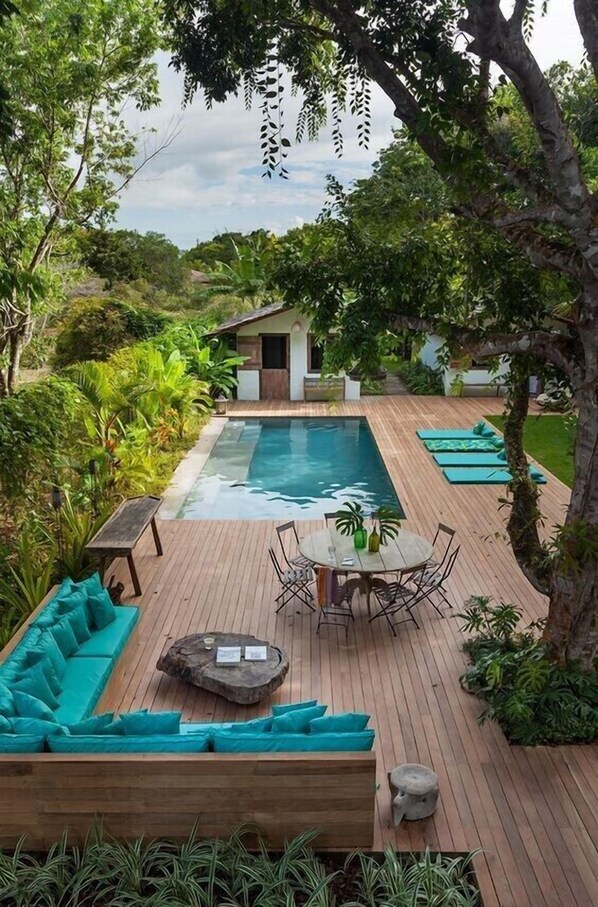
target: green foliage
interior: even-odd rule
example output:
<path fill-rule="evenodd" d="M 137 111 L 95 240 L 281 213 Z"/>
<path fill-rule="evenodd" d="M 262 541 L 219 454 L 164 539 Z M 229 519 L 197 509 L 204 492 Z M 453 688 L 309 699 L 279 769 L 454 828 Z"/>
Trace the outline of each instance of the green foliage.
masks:
<path fill-rule="evenodd" d="M 399 514 L 394 509 L 384 506 L 380 506 L 377 511 L 377 522 L 381 545 L 386 545 L 388 541 L 397 537 L 400 528 L 401 520 Z"/>
<path fill-rule="evenodd" d="M 2 602 L 2 618 L 8 624 L 18 627 L 40 603 L 51 587 L 55 575 L 57 551 L 55 544 L 52 539 L 47 545 L 45 538 L 38 538 L 26 525 L 19 535 L 13 556 L 13 563 L 7 563 L 10 579 L 0 578 L 0 602 Z"/>
<path fill-rule="evenodd" d="M 410 362 L 405 361 L 397 364 L 397 372 L 411 393 L 418 395 L 444 395 L 444 387 L 440 371 L 437 369 L 433 369 L 422 362 L 418 361 Z"/>
<path fill-rule="evenodd" d="M 365 513 L 362 506 L 359 502 L 346 502 L 337 512 L 335 524 L 339 532 L 343 535 L 348 536 L 363 528 L 365 517 Z"/>
<path fill-rule="evenodd" d="M 111 289 L 117 282 L 144 280 L 158 289 L 173 294 L 181 293 L 185 289 L 188 278 L 188 268 L 182 258 L 179 249 L 163 235 L 155 232 L 148 232 L 144 235 L 132 230 L 110 230 L 90 228 L 81 234 L 78 239 L 82 260 L 101 277 L 106 280 L 107 286 Z"/>
<path fill-rule="evenodd" d="M 537 625 L 532 625 L 525 632 L 518 629 L 522 615 L 514 606 L 502 603 L 493 607 L 489 598 L 479 597 L 471 599 L 465 611 L 459 615 L 464 621 L 463 630 L 478 634 L 464 644 L 464 648 L 472 660 L 472 665 L 461 677 L 462 687 L 486 700 L 487 706 L 480 718 L 481 723 L 488 719 L 497 720 L 511 744 L 529 745 L 589 743 L 598 739 L 598 674 L 594 672 L 581 672 L 573 666 L 562 667 L 549 657 L 547 648 L 536 635 Z"/>
<path fill-rule="evenodd" d="M 52 377 L 24 387 L 11 398 L 0 400 L 0 492 L 10 500 L 23 495 L 37 482 L 44 481 L 50 483 L 70 441 L 77 432 L 83 409 L 81 395 L 71 382 L 58 377 Z"/>
<path fill-rule="evenodd" d="M 252 307 L 257 307 L 270 286 L 268 267 L 270 255 L 270 241 L 266 233 L 265 237 L 259 236 L 247 243 L 237 246 L 233 241 L 234 256 L 230 262 L 217 261 L 209 274 L 212 283 L 204 289 L 196 291 L 195 297 L 200 300 L 217 296 L 232 296 L 251 303 Z"/>
<path fill-rule="evenodd" d="M 264 243 L 269 237 L 268 231 L 260 229 L 247 234 L 243 234 L 239 232 L 226 232 L 215 236 L 210 240 L 196 243 L 196 245 L 183 253 L 183 260 L 192 268 L 200 271 L 211 270 L 220 262 L 232 264 L 236 257 L 236 249 L 241 246 L 257 243 Z"/>
<path fill-rule="evenodd" d="M 55 367 L 64 367 L 83 360 L 104 360 L 120 348 L 151 337 L 163 330 L 168 320 L 166 316 L 147 307 L 133 306 L 117 299 L 86 298 L 74 303 L 62 325 L 56 339 L 54 362 Z"/>
<path fill-rule="evenodd" d="M 95 832 L 90 835 L 81 849 L 68 847 L 66 835 L 43 856 L 26 852 L 23 844 L 12 854 L 0 853 L 0 906 L 41 904 L 48 907 L 70 904 L 96 904 L 105 907 L 122 907 L 134 904 L 138 907 L 218 907 L 228 905 L 263 907 L 355 907 L 359 904 L 443 905 L 447 907 L 480 907 L 481 901 L 471 872 L 471 856 L 451 858 L 426 852 L 419 856 L 397 853 L 388 846 L 383 858 L 360 852 L 350 855 L 333 869 L 310 849 L 317 832 L 308 832 L 286 843 L 280 854 L 270 854 L 266 841 L 258 837 L 256 848 L 249 850 L 245 838 L 249 828 L 241 828 L 228 839 L 199 840 L 194 833 L 180 846 L 161 840 L 121 843 Z"/>
<path fill-rule="evenodd" d="M 574 447 L 577 428 L 577 415 L 565 416 L 548 414 L 533 415 L 527 417 L 524 428 L 524 446 L 526 451 L 540 463 L 567 485 L 571 487 L 573 483 L 574 469 Z M 504 416 L 488 415 L 485 419 L 503 431 L 504 425 Z"/>
<path fill-rule="evenodd" d="M 212 396 L 217 396 L 222 393 L 228 396 L 236 385 L 235 369 L 245 361 L 246 357 L 238 356 L 234 350 L 230 350 L 217 340 L 203 338 L 203 327 L 200 322 L 187 321 L 175 323 L 152 341 L 152 345 L 167 355 L 177 350 L 185 359 L 188 372 L 209 386 Z"/>

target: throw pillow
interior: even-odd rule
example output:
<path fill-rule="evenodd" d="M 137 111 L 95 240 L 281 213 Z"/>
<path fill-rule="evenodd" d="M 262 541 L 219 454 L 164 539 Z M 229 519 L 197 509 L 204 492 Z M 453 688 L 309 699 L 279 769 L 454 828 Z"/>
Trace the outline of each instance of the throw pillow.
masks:
<path fill-rule="evenodd" d="M 84 607 L 79 607 L 68 614 L 65 619 L 70 625 L 76 640 L 79 645 L 91 638 L 91 633 L 89 629 L 86 612 Z"/>
<path fill-rule="evenodd" d="M 303 709 L 317 706 L 317 700 L 311 700 L 294 703 L 290 703 L 282 705 L 277 705 L 273 706 L 271 711 L 273 716 L 278 716 L 294 710 Z"/>
<path fill-rule="evenodd" d="M 66 665 L 66 661 L 53 636 L 47 633 L 35 648 L 28 650 L 25 657 L 24 666 L 31 667 L 38 663 L 46 658 L 50 660 L 57 678 L 60 678 L 64 672 Z"/>
<path fill-rule="evenodd" d="M 159 735 L 176 734 L 180 734 L 180 726 L 181 712 L 172 711 L 174 712 L 162 712 L 154 713 L 150 712 L 123 714 L 120 717 L 125 736 Z"/>
<path fill-rule="evenodd" d="M 99 573 L 96 572 L 85 579 L 74 584 L 74 587 L 85 592 L 87 596 L 100 594 L 104 589 Z"/>
<path fill-rule="evenodd" d="M 15 707 L 12 692 L 4 683 L 0 682 L 0 714 L 9 717 L 15 714 Z"/>
<path fill-rule="evenodd" d="M 59 596 L 57 602 L 57 613 L 61 616 L 68 614 L 78 609 L 85 607 L 88 597 L 86 591 L 73 587 L 69 593 L 63 596 Z"/>
<path fill-rule="evenodd" d="M 274 718 L 272 724 L 272 733 L 307 733 L 310 729 L 310 722 L 314 719 L 323 716 L 326 710 L 326 706 L 316 706 L 299 710 L 295 710 Z"/>
<path fill-rule="evenodd" d="M 22 717 L 40 718 L 44 720 L 57 722 L 51 709 L 41 700 L 21 691 L 15 690 L 13 694 L 14 702 L 17 716 Z"/>
<path fill-rule="evenodd" d="M 50 721 L 37 718 L 21 717 L 16 717 L 11 720 L 12 731 L 16 734 L 48 736 L 54 734 L 63 734 L 67 733 L 64 727 L 55 721 Z"/>
<path fill-rule="evenodd" d="M 50 685 L 40 663 L 29 670 L 26 675 L 20 678 L 13 686 L 13 695 L 18 691 L 26 694 L 44 702 L 52 710 L 58 708 L 59 703 L 51 689 Z M 44 666 L 51 666 L 49 660 L 44 662 Z"/>
<path fill-rule="evenodd" d="M 4 734 L 12 732 L 11 722 L 4 716 L 0 715 L 0 734 Z"/>
<path fill-rule="evenodd" d="M 114 713 L 105 713 L 88 718 L 69 726 L 69 733 L 76 736 L 89 735 L 98 735 L 106 733 L 109 726 L 114 723 Z"/>
<path fill-rule="evenodd" d="M 316 733 L 359 732 L 365 730 L 370 716 L 364 713 L 344 713 L 312 719 L 310 723 L 310 733 Z"/>
<path fill-rule="evenodd" d="M 93 626 L 99 630 L 102 629 L 115 620 L 116 612 L 109 594 L 105 589 L 98 593 L 90 594 L 88 601 L 88 607 L 92 617 Z"/>
<path fill-rule="evenodd" d="M 71 626 L 67 619 L 63 618 L 61 621 L 50 628 L 49 632 L 55 640 L 63 656 L 67 658 L 76 652 L 79 646 Z"/>
<path fill-rule="evenodd" d="M 475 435 L 481 435 L 483 431 L 484 427 L 484 421 L 480 420 L 474 425 L 472 430 Z"/>
<path fill-rule="evenodd" d="M 269 717 L 268 718 L 256 719 L 250 720 L 246 722 L 234 722 L 231 727 L 238 733 L 247 734 L 258 732 L 271 732 L 272 728 L 273 719 Z"/>

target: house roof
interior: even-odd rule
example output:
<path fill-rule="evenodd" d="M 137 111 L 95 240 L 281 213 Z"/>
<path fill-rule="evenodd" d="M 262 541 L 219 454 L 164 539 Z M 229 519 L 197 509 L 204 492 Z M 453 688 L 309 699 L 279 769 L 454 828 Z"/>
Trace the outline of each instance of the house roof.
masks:
<path fill-rule="evenodd" d="M 277 314 L 291 307 L 284 302 L 276 302 L 258 309 L 233 317 L 225 321 L 208 333 L 215 335 L 225 333 L 234 333 L 242 326 L 253 323 Z"/>

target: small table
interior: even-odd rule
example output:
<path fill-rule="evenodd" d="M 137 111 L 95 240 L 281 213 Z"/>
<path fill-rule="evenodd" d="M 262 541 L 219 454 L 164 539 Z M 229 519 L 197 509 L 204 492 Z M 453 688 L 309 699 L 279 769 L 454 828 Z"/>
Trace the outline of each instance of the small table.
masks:
<path fill-rule="evenodd" d="M 177 640 L 157 662 L 157 669 L 196 686 L 219 695 L 230 701 L 241 704 L 253 704 L 268 696 L 281 686 L 289 670 L 289 660 L 285 650 L 249 635 L 215 632 L 209 632 L 204 634 L 195 634 Z M 239 665 L 216 665 L 216 651 L 219 646 L 267 646 L 267 661 L 245 661 L 242 657 Z M 206 649 L 204 641 L 207 635 L 215 639 L 212 649 Z"/>
<path fill-rule="evenodd" d="M 100 573 L 103 578 L 107 563 L 117 557 L 126 557 L 136 595 L 141 595 L 142 591 L 133 559 L 133 552 L 137 543 L 149 525 L 151 525 L 157 555 L 162 557 L 163 551 L 155 519 L 156 514 L 162 503 L 162 498 L 154 496 L 141 496 L 128 499 L 123 502 L 85 547 L 85 551 L 90 555 L 98 557 L 100 561 Z"/>
<path fill-rule="evenodd" d="M 356 573 L 360 575 L 367 597 L 368 613 L 371 613 L 370 601 L 373 577 L 377 574 L 409 572 L 425 565 L 433 555 L 433 546 L 428 540 L 407 530 L 399 529 L 397 537 L 388 541 L 377 553 L 372 553 L 365 549 L 355 549 L 352 536 L 343 536 L 334 528 L 328 528 L 307 536 L 300 541 L 299 547 L 300 553 L 316 564 L 343 573 Z M 343 558 L 352 558 L 354 562 L 352 566 L 342 566 Z M 333 562 L 331 562 L 329 551 L 331 547 L 335 548 Z"/>

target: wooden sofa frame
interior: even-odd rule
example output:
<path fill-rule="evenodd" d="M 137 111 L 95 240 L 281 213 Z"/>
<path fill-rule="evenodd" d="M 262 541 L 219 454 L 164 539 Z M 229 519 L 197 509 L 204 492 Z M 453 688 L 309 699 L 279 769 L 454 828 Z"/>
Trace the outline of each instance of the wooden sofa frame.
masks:
<path fill-rule="evenodd" d="M 20 754 L 0 755 L 0 847 L 13 849 L 21 837 L 26 835 L 26 848 L 47 849 L 67 828 L 70 842 L 82 843 L 87 833 L 100 821 L 106 833 L 123 840 L 144 836 L 184 840 L 197 822 L 197 833 L 202 837 L 224 836 L 246 821 L 256 825 L 273 848 L 282 846 L 285 840 L 311 828 L 320 830 L 317 846 L 332 849 L 370 848 L 373 837 L 376 782 L 375 752 L 356 753 L 203 754 Z M 33 619 L 57 590 L 53 589 L 0 654 L 0 663 L 11 653 Z"/>

